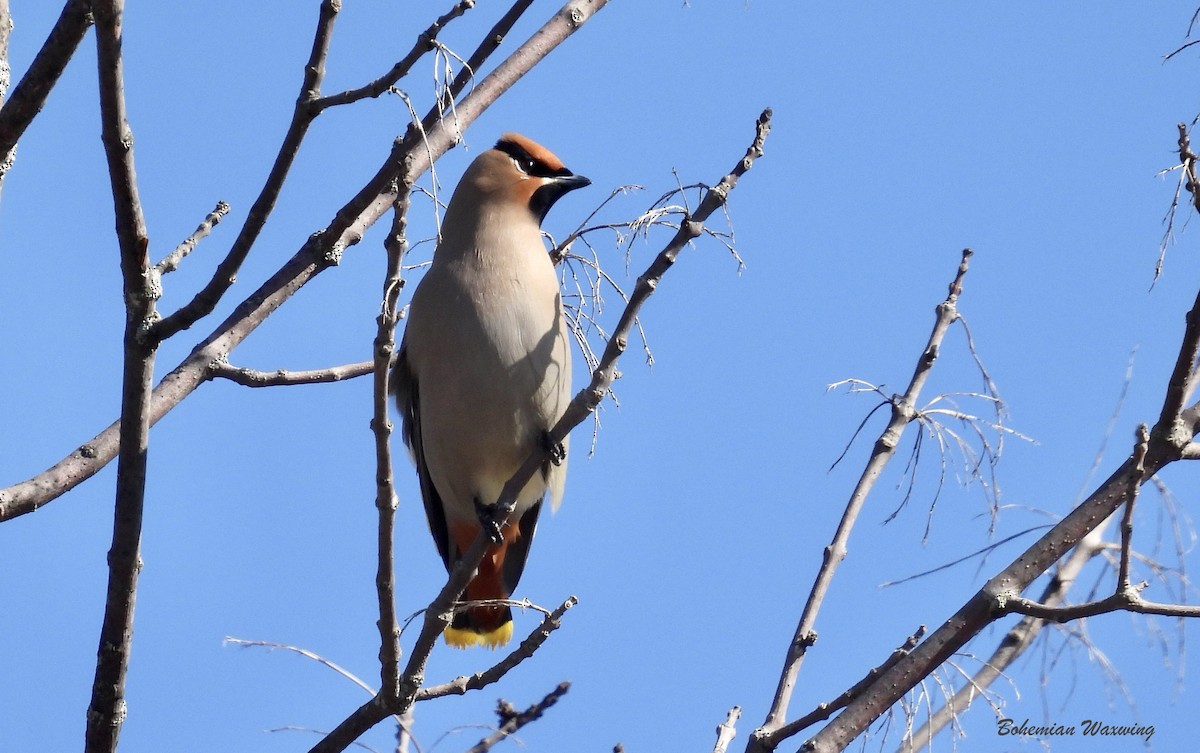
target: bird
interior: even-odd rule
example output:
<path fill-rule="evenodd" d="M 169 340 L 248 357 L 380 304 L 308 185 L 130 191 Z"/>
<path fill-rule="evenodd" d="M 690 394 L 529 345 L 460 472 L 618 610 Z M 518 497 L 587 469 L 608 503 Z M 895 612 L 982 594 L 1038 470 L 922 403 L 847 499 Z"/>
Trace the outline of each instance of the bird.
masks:
<path fill-rule="evenodd" d="M 590 179 L 570 172 L 552 152 L 524 135 L 508 132 L 469 165 L 446 207 L 439 244 L 410 302 L 403 339 L 391 375 L 391 386 L 402 421 L 402 435 L 415 464 L 427 520 L 441 559 L 449 573 L 482 529 L 490 532 L 492 543 L 461 597 L 466 601 L 509 599 L 523 572 L 543 500 L 548 496 L 553 510 L 559 506 L 565 485 L 567 440 L 551 448 L 548 434 L 571 401 L 571 350 L 558 277 L 540 227 L 551 207 L 568 192 L 590 185 Z M 514 626 L 508 605 L 477 605 L 457 610 L 443 636 L 451 647 L 498 647 L 510 641 Z M 519 493 L 507 523 L 499 529 L 494 508 L 504 484 L 538 447 L 547 447 L 549 458 Z"/>

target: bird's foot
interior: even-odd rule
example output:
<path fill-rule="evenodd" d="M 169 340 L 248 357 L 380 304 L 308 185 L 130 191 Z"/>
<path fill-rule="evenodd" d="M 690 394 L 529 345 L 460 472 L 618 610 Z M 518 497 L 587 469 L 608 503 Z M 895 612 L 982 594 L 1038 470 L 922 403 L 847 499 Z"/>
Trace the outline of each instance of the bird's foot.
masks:
<path fill-rule="evenodd" d="M 552 464 L 560 467 L 566 458 L 566 451 L 563 442 L 553 442 L 548 431 L 542 433 L 541 438 L 542 446 L 549 454 L 549 459 Z"/>
<path fill-rule="evenodd" d="M 481 526 L 486 533 L 493 544 L 498 544 L 504 539 L 497 518 L 498 509 L 496 505 L 487 505 L 482 503 L 477 496 L 474 500 L 475 512 Z"/>

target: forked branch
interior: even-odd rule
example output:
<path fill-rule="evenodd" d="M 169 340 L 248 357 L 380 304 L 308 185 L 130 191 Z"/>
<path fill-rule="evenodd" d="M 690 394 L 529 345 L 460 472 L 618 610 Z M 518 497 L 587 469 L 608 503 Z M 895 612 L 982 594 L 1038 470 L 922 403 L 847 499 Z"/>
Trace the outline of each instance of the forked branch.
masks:
<path fill-rule="evenodd" d="M 414 180 L 460 140 L 462 132 L 503 93 L 599 11 L 608 0 L 571 0 L 470 92 L 456 107 L 454 122 L 438 120 L 436 107 L 419 129 L 411 129 L 407 137 L 397 142 L 374 177 L 339 211 L 325 229 L 312 235 L 268 280 L 244 299 L 222 323 L 155 387 L 150 404 L 150 422 L 155 423 L 213 375 L 212 369 L 294 294 L 317 275 L 336 265 L 345 249 L 359 242 L 366 230 L 394 205 L 402 170 L 408 169 Z M 0 522 L 35 510 L 90 478 L 118 454 L 119 420 L 80 446 L 49 469 L 29 479 L 0 489 Z M 259 198 L 272 206 L 278 187 L 274 170 Z M 264 221 L 253 208 L 242 232 L 256 236 Z M 164 337 L 183 320 L 167 325 L 169 317 L 153 327 L 152 339 Z M 319 29 L 314 46 L 314 56 L 319 59 L 325 32 Z M 485 41 L 477 52 L 482 57 L 496 45 Z M 506 23 L 520 7 L 518 3 L 501 22 Z M 322 14 L 321 29 L 328 23 Z"/>
<path fill-rule="evenodd" d="M 838 716 L 804 744 L 806 749 L 820 753 L 843 750 L 894 704 L 992 622 L 1008 612 L 1010 603 L 1019 608 L 1025 606 L 1019 594 L 1130 498 L 1130 487 L 1144 483 L 1169 463 L 1181 458 L 1197 432 L 1197 406 L 1184 407 L 1194 388 L 1196 359 L 1200 348 L 1200 292 L 1188 316 L 1176 364 L 1166 390 L 1160 418 L 1151 431 L 1144 454 L 1138 450 L 1075 509 L 988 582 L 910 654 L 887 671 Z"/>
<path fill-rule="evenodd" d="M 487 670 L 467 676 L 461 676 L 450 682 L 439 685 L 420 688 L 415 697 L 416 702 L 452 695 L 459 695 L 485 687 L 498 681 L 512 669 L 523 661 L 531 657 L 560 625 L 565 612 L 578 603 L 577 597 L 571 596 L 558 607 L 545 616 L 541 624 L 523 640 L 521 644 L 501 661 Z"/>
<path fill-rule="evenodd" d="M 288 174 L 315 115 L 308 104 L 320 96 L 320 88 L 324 79 L 327 56 L 337 15 L 341 8 L 341 0 L 322 0 L 312 47 L 290 123 L 268 176 L 228 253 L 218 265 L 210 281 L 186 304 L 157 323 L 152 333 L 155 339 L 162 341 L 188 328 L 212 312 L 236 279 L 237 274 L 273 210 Z"/>
<path fill-rule="evenodd" d="M 1008 631 L 990 656 L 964 686 L 947 699 L 945 703 L 930 716 L 926 723 L 902 741 L 897 753 L 916 753 L 927 749 L 933 736 L 969 708 L 976 698 L 980 697 L 1033 642 L 1046 624 L 1043 620 L 1027 616 Z M 1040 603 L 1050 607 L 1058 606 L 1065 600 L 1067 593 L 1086 564 L 1105 549 L 1103 537 L 1106 524 L 1090 532 L 1059 566 L 1040 597 Z"/>
<path fill-rule="evenodd" d="M 133 140 L 125 107 L 122 48 L 123 0 L 97 0 L 93 4 L 96 17 L 101 123 L 101 134 L 112 191 L 126 310 L 124 338 L 121 412 L 114 520 L 104 616 L 101 625 L 94 681 L 87 715 L 85 753 L 114 753 L 126 711 L 125 685 L 130 655 L 138 578 L 141 569 L 140 544 L 146 479 L 151 390 L 156 347 L 144 335 L 156 316 L 157 280 L 150 267 L 146 224 L 139 196 L 133 157 Z"/>
<path fill-rule="evenodd" d="M 430 26 L 420 33 L 411 50 L 387 72 L 366 85 L 333 95 L 313 98 L 307 104 L 310 117 L 314 117 L 322 111 L 331 107 L 349 104 L 368 98 L 375 98 L 387 92 L 411 71 L 412 67 L 427 53 L 433 49 L 438 35 L 447 24 L 464 14 L 475 6 L 475 0 L 459 0 L 449 11 L 435 20 Z"/>
<path fill-rule="evenodd" d="M 470 748 L 466 753 L 485 753 L 497 744 L 512 735 L 523 727 L 538 719 L 564 695 L 568 692 L 571 683 L 564 681 L 539 701 L 523 711 L 519 711 L 505 700 L 499 700 L 497 711 L 500 721 L 498 730 Z"/>
<path fill-rule="evenodd" d="M 812 587 L 792 640 L 787 650 L 783 668 L 767 719 L 752 735 L 746 750 L 757 752 L 773 750 L 780 741 L 799 730 L 796 726 L 787 724 L 786 715 L 797 677 L 808 648 L 814 643 L 816 618 L 838 567 L 846 555 L 849 537 L 869 494 L 895 452 L 905 428 L 917 415 L 918 399 L 939 353 L 945 334 L 958 316 L 957 304 L 972 253 L 970 249 L 964 249 L 946 298 L 936 308 L 934 326 L 918 360 L 908 386 L 903 395 L 894 396 L 890 401 L 891 419 L 876 441 L 871 455 L 847 504 L 830 545 L 826 547 L 823 562 Z"/>

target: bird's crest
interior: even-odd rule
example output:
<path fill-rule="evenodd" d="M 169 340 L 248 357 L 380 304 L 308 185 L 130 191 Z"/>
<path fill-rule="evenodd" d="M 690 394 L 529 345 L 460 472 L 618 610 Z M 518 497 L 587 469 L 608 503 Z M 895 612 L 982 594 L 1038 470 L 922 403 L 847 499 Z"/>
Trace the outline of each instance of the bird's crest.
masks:
<path fill-rule="evenodd" d="M 553 153 L 533 140 L 518 133 L 509 132 L 502 134 L 495 146 L 495 148 L 508 154 L 518 160 L 526 156 L 544 167 L 545 171 L 552 174 L 566 171 L 562 161 Z"/>

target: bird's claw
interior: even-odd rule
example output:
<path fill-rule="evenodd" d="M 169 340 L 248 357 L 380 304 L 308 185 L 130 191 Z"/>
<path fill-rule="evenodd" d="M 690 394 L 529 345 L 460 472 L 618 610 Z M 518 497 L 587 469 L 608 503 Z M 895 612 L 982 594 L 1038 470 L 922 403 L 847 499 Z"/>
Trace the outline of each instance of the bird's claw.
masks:
<path fill-rule="evenodd" d="M 500 543 L 503 539 L 501 528 L 497 520 L 497 505 L 485 505 L 476 497 L 474 500 L 475 512 L 482 528 L 487 535 L 490 541 L 494 544 Z"/>
<path fill-rule="evenodd" d="M 566 451 L 563 442 L 553 442 L 548 431 L 543 433 L 541 439 L 543 447 L 548 453 L 550 462 L 556 466 L 561 466 L 566 458 Z"/>

